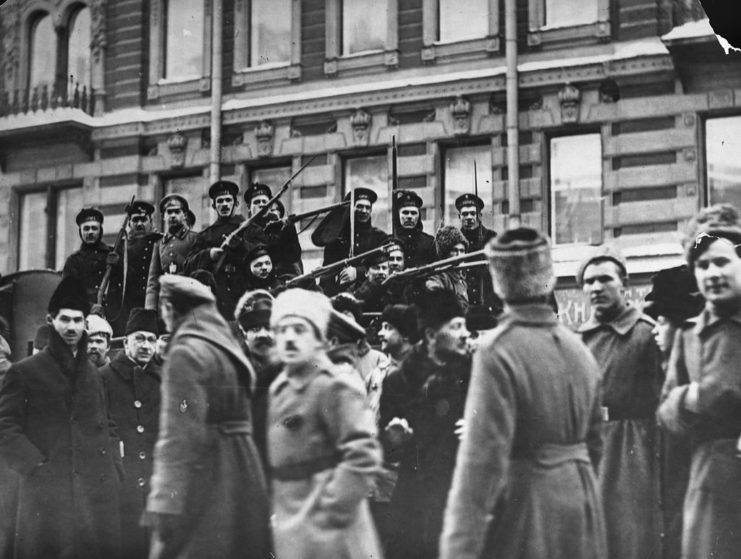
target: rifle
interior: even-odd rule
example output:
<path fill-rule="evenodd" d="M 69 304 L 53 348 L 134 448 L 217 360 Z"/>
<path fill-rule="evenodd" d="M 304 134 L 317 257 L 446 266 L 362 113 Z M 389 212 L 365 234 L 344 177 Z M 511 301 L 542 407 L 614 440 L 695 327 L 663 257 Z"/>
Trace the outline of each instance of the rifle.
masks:
<path fill-rule="evenodd" d="M 106 270 L 100 284 L 97 295 L 97 304 L 103 306 L 104 302 L 110 283 L 110 279 L 112 271 L 113 265 L 109 263 L 106 266 Z M 115 241 L 112 252 L 117 254 L 120 249 L 121 244 L 124 240 L 126 236 L 126 230 L 131 217 L 127 210 L 126 214 Z M 133 196 L 128 206 L 126 206 L 126 210 L 135 202 L 135 196 Z"/>
<path fill-rule="evenodd" d="M 258 211 L 247 219 L 240 223 L 238 227 L 234 229 L 231 233 L 225 236 L 219 248 L 223 251 L 214 268 L 213 274 L 215 275 L 223 266 L 226 256 L 226 250 L 241 231 L 243 231 L 258 219 L 262 217 L 269 211 L 271 207 L 288 189 L 291 183 L 319 154 L 315 154 L 294 173 L 287 179 L 276 194 Z"/>
<path fill-rule="evenodd" d="M 346 267 L 352 265 L 378 253 L 390 251 L 395 245 L 392 243 L 387 243 L 381 246 L 352 257 L 347 258 L 325 266 L 317 268 L 312 271 L 297 277 L 291 279 L 286 282 L 285 287 L 289 288 L 302 283 L 308 280 L 313 280 L 328 275 L 334 275 Z"/>
<path fill-rule="evenodd" d="M 391 205 L 392 221 L 392 234 L 394 237 L 398 237 L 397 224 L 398 218 L 397 214 L 396 201 L 394 194 L 398 188 L 397 152 L 397 149 L 395 136 L 392 136 L 392 201 Z"/>
<path fill-rule="evenodd" d="M 476 258 L 485 254 L 485 250 L 482 249 L 477 251 L 457 256 L 452 257 L 428 264 L 404 270 L 390 276 L 384 281 L 382 285 L 386 285 L 392 281 L 409 278 L 428 275 L 438 273 L 453 268 L 458 268 L 461 263 Z"/>
<path fill-rule="evenodd" d="M 483 304 L 484 296 L 484 276 L 480 274 L 479 279 L 479 299 L 478 303 Z M 478 237 L 478 246 L 482 249 L 483 239 L 482 235 L 483 233 L 483 224 L 479 216 Z M 478 199 L 477 168 L 477 164 L 475 158 L 473 162 L 474 170 L 474 185 L 475 195 Z"/>
<path fill-rule="evenodd" d="M 297 214 L 291 214 L 285 218 L 288 222 L 292 224 L 305 219 L 313 217 L 322 213 L 329 212 L 335 209 L 351 205 L 348 199 L 347 201 L 340 202 L 326 207 Z"/>

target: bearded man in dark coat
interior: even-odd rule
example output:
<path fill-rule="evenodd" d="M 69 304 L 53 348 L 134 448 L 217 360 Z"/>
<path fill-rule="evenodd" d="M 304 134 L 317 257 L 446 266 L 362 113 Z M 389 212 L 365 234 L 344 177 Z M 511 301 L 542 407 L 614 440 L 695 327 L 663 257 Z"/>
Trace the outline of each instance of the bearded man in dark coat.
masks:
<path fill-rule="evenodd" d="M 19 482 L 13 557 L 20 559 L 58 558 L 63 559 L 103 559 L 117 556 L 120 548 L 120 524 L 118 508 L 118 492 L 123 474 L 118 439 L 114 424 L 110 419 L 102 380 L 97 369 L 88 359 L 86 349 L 85 317 L 90 307 L 84 285 L 74 278 L 64 278 L 49 301 L 47 319 L 50 326 L 49 344 L 44 350 L 11 366 L 0 389 L 0 455 L 19 476 Z"/>
<path fill-rule="evenodd" d="M 312 242 L 319 247 L 324 247 L 324 258 L 322 264 L 324 266 L 349 258 L 351 242 L 355 256 L 383 245 L 387 238 L 387 234 L 372 225 L 372 207 L 378 197 L 376 193 L 366 188 L 357 188 L 353 191 L 354 208 L 344 207 L 333 210 L 320 223 L 312 234 Z M 319 284 L 326 295 L 332 296 L 346 289 L 355 282 L 361 282 L 365 279 L 367 268 L 361 264 L 344 268 L 337 276 L 326 275 L 319 280 Z M 354 239 L 351 239 L 351 214 L 354 219 Z M 352 198 L 349 191 L 343 200 L 347 201 Z"/>
<path fill-rule="evenodd" d="M 159 436 L 155 447 L 154 468 L 146 510 L 146 521 L 154 530 L 150 559 L 176 557 L 185 559 L 202 557 L 270 559 L 271 551 L 267 490 L 259 455 L 252 439 L 250 400 L 254 391 L 254 373 L 229 326 L 216 308 L 214 295 L 209 288 L 192 278 L 167 274 L 160 278 L 160 311 L 171 337 L 162 376 L 162 401 Z"/>
<path fill-rule="evenodd" d="M 140 522 L 148 493 L 153 461 L 153 450 L 157 438 L 160 407 L 160 369 L 153 361 L 158 330 L 157 311 L 134 308 L 131 312 L 125 328 L 124 351 L 114 358 L 111 363 L 101 369 L 112 416 L 117 425 L 123 449 L 123 459 L 126 475 L 120 494 L 120 501 L 123 559 L 135 559 L 146 557 L 149 549 L 149 531 Z"/>
<path fill-rule="evenodd" d="M 406 269 L 427 264 L 435 260 L 436 256 L 433 236 L 424 232 L 421 215 L 423 201 L 418 194 L 410 190 L 397 190 L 393 192 L 394 230 L 394 235 L 403 243 Z"/>
<path fill-rule="evenodd" d="M 390 529 L 390 533 L 385 534 L 387 559 L 435 559 L 438 555 L 438 541 L 442 527 L 443 512 L 454 469 L 459 440 L 458 427 L 463 414 L 471 362 L 468 352 L 468 333 L 464 316 L 465 312 L 452 291 L 439 291 L 425 294 L 418 300 L 421 339 L 402 362 L 400 367 L 389 374 L 383 382 L 380 401 L 380 426 L 386 462 L 399 463 L 399 476 L 389 507 L 390 518 L 380 520 L 382 525 Z"/>

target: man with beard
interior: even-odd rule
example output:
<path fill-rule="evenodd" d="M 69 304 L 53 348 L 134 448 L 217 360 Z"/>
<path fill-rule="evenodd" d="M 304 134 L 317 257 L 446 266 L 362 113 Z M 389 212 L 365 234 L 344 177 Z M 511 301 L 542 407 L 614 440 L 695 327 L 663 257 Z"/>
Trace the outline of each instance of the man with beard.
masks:
<path fill-rule="evenodd" d="M 63 278 L 74 277 L 83 283 L 89 303 L 94 306 L 97 302 L 98 290 L 102 281 L 109 263 L 115 266 L 119 260 L 118 255 L 112 252 L 112 247 L 102 242 L 104 217 L 100 211 L 94 208 L 84 208 L 76 215 L 76 222 L 78 226 L 78 232 L 82 242 L 80 249 L 69 256 L 66 261 L 63 268 Z M 110 317 L 116 314 L 120 296 L 119 287 L 119 270 L 114 268 L 107 295 L 108 301 L 106 315 Z"/>
<path fill-rule="evenodd" d="M 260 289 L 270 291 L 280 288 L 283 284 L 276 275 L 271 257 L 267 246 L 263 244 L 256 244 L 250 249 L 245 258 L 249 268 L 249 274 L 246 281 L 247 290 L 253 290 Z"/>
<path fill-rule="evenodd" d="M 352 242 L 354 255 L 358 255 L 383 245 L 387 237 L 386 233 L 371 225 L 372 207 L 377 200 L 377 194 L 369 189 L 360 187 L 353 190 L 354 208 L 345 207 L 335 210 L 327 215 L 312 234 L 312 240 L 317 247 L 325 247 L 322 267 L 346 259 L 350 254 L 350 246 Z M 354 282 L 365 280 L 366 268 L 362 266 L 347 266 L 336 276 L 324 276 L 319 280 L 319 284 L 327 296 L 334 295 L 345 289 Z M 351 210 L 355 221 L 354 226 L 355 236 L 351 241 Z M 349 201 L 352 193 L 348 192 L 344 199 Z"/>
<path fill-rule="evenodd" d="M 109 364 L 111 361 L 108 355 L 111 347 L 111 339 L 113 336 L 113 331 L 109 323 L 103 318 L 94 314 L 89 314 L 86 319 L 86 329 L 88 341 L 87 351 L 89 360 L 99 369 Z"/>
<path fill-rule="evenodd" d="M 120 545 L 120 524 L 118 506 L 118 492 L 123 474 L 115 425 L 110 419 L 101 375 L 88 358 L 86 348 L 85 317 L 90 307 L 84 284 L 75 278 L 67 277 L 60 282 L 48 303 L 49 345 L 40 352 L 13 364 L 7 373 L 0 391 L 0 454 L 5 462 L 18 476 L 17 506 L 14 512 L 15 526 L 12 556 L 19 559 L 52 558 L 99 559 L 105 557 L 118 557 Z"/>
<path fill-rule="evenodd" d="M 403 361 L 398 369 L 389 374 L 384 382 L 381 396 L 380 417 L 386 461 L 399 464 L 398 482 L 391 498 L 389 526 L 392 531 L 388 536 L 386 557 L 390 559 L 435 559 L 437 555 L 444 508 L 453 473 L 470 369 L 465 312 L 455 295 L 450 290 L 423 294 L 418 303 L 421 339 Z"/>
<path fill-rule="evenodd" d="M 592 307 L 592 317 L 578 328 L 584 342 L 595 357 L 603 373 L 602 395 L 604 456 L 600 465 L 599 488 L 604 505 L 608 541 L 609 559 L 624 559 L 661 557 L 662 542 L 661 535 L 662 517 L 658 499 L 660 488 L 659 465 L 660 445 L 655 417 L 664 376 L 661 365 L 661 354 L 652 336 L 654 320 L 626 301 L 625 293 L 628 277 L 626 262 L 616 250 L 604 244 L 582 262 L 577 273 L 577 279 Z"/>
<path fill-rule="evenodd" d="M 278 199 L 264 216 L 256 220 L 245 232 L 245 238 L 251 243 L 265 244 L 275 269 L 276 276 L 282 279 L 289 279 L 302 273 L 303 267 L 301 260 L 302 252 L 296 230 L 294 225 L 283 220 L 285 212 L 283 204 Z M 244 194 L 244 199 L 249 211 L 249 215 L 253 216 L 267 205 L 272 196 L 272 192 L 267 185 L 260 183 L 254 183 L 247 188 Z"/>
<path fill-rule="evenodd" d="M 381 344 L 381 351 L 385 352 L 389 358 L 390 364 L 390 371 L 396 370 L 411 351 L 414 344 L 417 340 L 417 313 L 414 306 L 400 305 L 388 305 L 383 310 L 381 316 L 381 327 L 378 333 Z"/>
<path fill-rule="evenodd" d="M 228 181 L 219 181 L 210 186 L 209 195 L 212 200 L 212 207 L 217 211 L 217 220 L 199 233 L 185 264 L 186 274 L 201 269 L 211 272 L 214 276 L 216 287 L 216 299 L 218 308 L 225 320 L 231 320 L 237 300 L 247 289 L 248 267 L 244 259 L 251 245 L 246 239 L 244 230 L 232 240 L 231 245 L 225 249 L 220 248 L 223 240 L 243 223 L 244 217 L 236 213 L 239 202 L 238 198 L 239 188 L 235 183 Z"/>
<path fill-rule="evenodd" d="M 162 407 L 159 436 L 155 447 L 154 466 L 145 518 L 154 531 L 149 558 L 193 559 L 207 557 L 257 559 L 270 559 L 271 555 L 268 497 L 260 457 L 253 442 L 250 401 L 254 388 L 254 373 L 229 326 L 216 307 L 213 293 L 204 285 L 189 277 L 167 274 L 160 277 L 160 313 L 171 336 L 167 359 L 162 374 Z"/>
<path fill-rule="evenodd" d="M 273 298 L 269 292 L 262 290 L 256 290 L 245 293 L 239 301 L 235 309 L 235 317 L 244 341 L 247 356 L 254 369 L 256 376 L 255 388 L 252 399 L 252 407 L 254 427 L 254 441 L 263 460 L 263 465 L 268 465 L 266 450 L 266 424 L 269 387 L 280 371 L 281 365 L 276 362 L 274 354 L 274 338 L 270 325 L 270 320 Z"/>
<path fill-rule="evenodd" d="M 453 293 L 457 298 L 465 314 L 469 306 L 468 291 L 463 271 L 454 268 L 439 272 L 426 279 L 424 285 L 426 290 L 438 293 L 445 291 Z M 468 242 L 459 229 L 452 226 L 443 226 L 437 232 L 435 238 L 435 250 L 439 260 L 465 255 L 468 248 Z"/>
<path fill-rule="evenodd" d="M 394 230 L 396 235 L 404 245 L 405 263 L 405 268 L 417 267 L 435 261 L 434 237 L 422 231 L 423 226 L 421 220 L 421 209 L 423 202 L 420 196 L 411 190 L 395 190 L 393 196 L 396 226 Z"/>
<path fill-rule="evenodd" d="M 130 314 L 125 328 L 124 350 L 101 370 L 105 385 L 111 414 L 118 427 L 118 433 L 122 443 L 124 467 L 126 474 L 119 496 L 121 522 L 122 550 L 121 559 L 139 559 L 147 556 L 149 545 L 149 532 L 146 527 L 139 526 L 148 493 L 153 461 L 153 450 L 157 438 L 160 407 L 160 369 L 152 360 L 157 339 L 157 311 L 134 307 Z"/>
<path fill-rule="evenodd" d="M 148 273 L 145 308 L 152 309 L 158 309 L 159 278 L 163 273 L 178 274 L 183 274 L 185 261 L 192 249 L 197 237 L 189 224 L 188 213 L 191 212 L 187 200 L 179 194 L 169 194 L 160 201 L 159 210 L 165 222 L 166 232 L 162 238 L 156 241 L 153 251 Z"/>
<path fill-rule="evenodd" d="M 454 201 L 460 221 L 460 229 L 468 242 L 468 252 L 475 252 L 485 247 L 489 240 L 496 236 L 496 232 L 485 227 L 481 220 L 484 203 L 482 199 L 473 193 L 467 193 L 460 196 Z M 503 306 L 501 301 L 494 292 L 490 276 L 486 266 L 468 269 L 465 274 L 468 290 L 468 297 L 470 305 L 488 308 L 495 316 L 501 313 Z"/>

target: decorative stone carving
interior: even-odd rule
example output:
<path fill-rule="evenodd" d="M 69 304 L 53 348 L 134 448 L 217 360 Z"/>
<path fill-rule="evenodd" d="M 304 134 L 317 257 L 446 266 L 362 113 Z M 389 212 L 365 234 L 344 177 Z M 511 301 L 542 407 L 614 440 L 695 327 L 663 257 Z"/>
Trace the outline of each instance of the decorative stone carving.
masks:
<path fill-rule="evenodd" d="M 274 128 L 270 122 L 266 121 L 261 121 L 258 125 L 255 132 L 257 143 L 257 152 L 259 157 L 267 157 L 272 155 L 273 149 Z"/>
<path fill-rule="evenodd" d="M 354 145 L 360 145 L 367 146 L 369 141 L 369 132 L 372 116 L 366 111 L 362 109 L 357 109 L 350 117 L 350 123 L 352 128 Z"/>
<path fill-rule="evenodd" d="M 177 132 L 167 137 L 167 144 L 170 154 L 171 159 L 170 162 L 171 167 L 176 168 L 184 167 L 187 138 L 183 135 Z"/>
<path fill-rule="evenodd" d="M 3 22 L 2 31 L 2 37 L 4 54 L 3 61 L 3 69 L 5 76 L 6 89 L 10 89 L 14 88 L 18 72 L 19 60 L 19 45 L 20 13 L 18 0 L 10 0 L 2 11 L 2 18 Z"/>
<path fill-rule="evenodd" d="M 686 113 L 684 116 L 683 121 L 685 126 L 688 127 L 694 127 L 695 125 L 696 119 L 694 114 L 692 113 Z"/>
<path fill-rule="evenodd" d="M 106 14 L 106 8 L 107 0 L 94 0 L 90 3 L 91 15 L 91 50 L 93 58 L 96 62 L 99 61 L 107 44 L 106 33 L 107 29 Z"/>
<path fill-rule="evenodd" d="M 569 83 L 566 83 L 564 87 L 558 92 L 558 99 L 561 106 L 561 117 L 563 123 L 574 123 L 578 122 L 579 116 L 579 110 L 581 93 L 576 87 Z"/>
<path fill-rule="evenodd" d="M 461 96 L 458 96 L 454 102 L 450 106 L 450 110 L 453 118 L 454 130 L 454 135 L 464 135 L 470 133 L 471 115 L 471 103 Z"/>
<path fill-rule="evenodd" d="M 685 148 L 683 151 L 683 157 L 685 161 L 690 162 L 690 163 L 695 161 L 696 157 L 696 152 L 694 148 Z"/>

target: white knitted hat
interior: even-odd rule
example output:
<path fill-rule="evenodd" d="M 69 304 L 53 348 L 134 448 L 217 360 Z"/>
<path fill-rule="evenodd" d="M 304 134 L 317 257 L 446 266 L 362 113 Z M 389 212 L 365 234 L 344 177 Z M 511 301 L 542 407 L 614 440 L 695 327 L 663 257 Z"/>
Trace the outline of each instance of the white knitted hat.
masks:
<path fill-rule="evenodd" d="M 332 307 L 329 298 L 318 292 L 295 288 L 281 292 L 276 298 L 273 304 L 270 322 L 271 327 L 276 327 L 283 318 L 293 316 L 305 319 L 315 326 L 323 339 L 326 338 Z"/>

